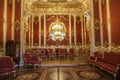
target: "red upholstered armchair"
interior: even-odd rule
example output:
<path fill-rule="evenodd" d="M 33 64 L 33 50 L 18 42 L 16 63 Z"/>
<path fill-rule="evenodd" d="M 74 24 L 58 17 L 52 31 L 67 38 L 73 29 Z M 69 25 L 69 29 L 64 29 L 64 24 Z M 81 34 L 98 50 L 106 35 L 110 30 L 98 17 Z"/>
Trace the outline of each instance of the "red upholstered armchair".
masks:
<path fill-rule="evenodd" d="M 9 75 L 9 79 L 11 80 L 11 76 L 12 77 L 15 75 L 16 70 L 14 64 L 14 62 L 12 58 L 8 56 L 1 56 L 0 59 L 0 77 L 3 75 L 8 74 Z M 0 79 L 1 80 L 1 77 Z M 12 79 L 12 80 L 13 80 L 14 79 Z"/>
<path fill-rule="evenodd" d="M 63 57 L 64 58 L 65 57 L 67 53 L 66 54 L 67 50 L 64 48 L 60 48 L 59 51 L 59 57 Z"/>
<path fill-rule="evenodd" d="M 24 53 L 23 58 L 24 56 L 25 69 L 27 65 L 34 65 L 34 68 L 37 68 L 35 67 L 41 64 L 41 62 L 38 57 L 34 56 L 31 56 L 30 53 Z"/>
<path fill-rule="evenodd" d="M 74 48 L 70 48 L 69 51 L 69 57 L 75 57 L 75 52 Z"/>
<path fill-rule="evenodd" d="M 48 53 L 50 59 L 55 58 L 56 54 L 54 50 L 55 49 L 49 48 L 47 49 Z"/>

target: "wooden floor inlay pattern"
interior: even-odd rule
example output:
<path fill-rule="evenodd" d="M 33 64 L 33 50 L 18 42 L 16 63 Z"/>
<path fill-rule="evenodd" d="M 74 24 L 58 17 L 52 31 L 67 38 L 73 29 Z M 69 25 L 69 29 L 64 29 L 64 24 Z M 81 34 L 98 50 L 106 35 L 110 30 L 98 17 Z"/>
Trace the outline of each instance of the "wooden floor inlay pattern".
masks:
<path fill-rule="evenodd" d="M 77 66 L 67 67 L 69 66 L 63 67 L 56 66 L 54 67 L 55 66 L 51 67 L 42 67 L 35 70 L 31 70 L 31 72 L 36 73 L 39 75 L 36 79 L 32 79 L 35 80 L 113 80 L 112 77 L 108 76 L 110 75 L 105 74 L 100 71 L 96 69 L 93 69 L 92 67 L 81 65 L 83 66 Z M 25 75 L 26 72 L 26 77 L 27 75 L 26 70 L 25 73 L 20 74 L 16 77 L 16 79 L 19 78 L 19 80 L 20 80 L 20 77 L 23 77 L 23 74 Z M 28 73 L 30 72 L 28 69 Z M 31 77 L 29 74 L 28 75 L 29 76 Z"/>

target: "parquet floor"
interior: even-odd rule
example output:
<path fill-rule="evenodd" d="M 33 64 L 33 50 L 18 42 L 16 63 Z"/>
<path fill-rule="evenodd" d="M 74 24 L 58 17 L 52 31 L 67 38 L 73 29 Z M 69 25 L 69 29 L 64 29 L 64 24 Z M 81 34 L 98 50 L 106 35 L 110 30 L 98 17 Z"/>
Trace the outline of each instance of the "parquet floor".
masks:
<path fill-rule="evenodd" d="M 17 73 L 16 74 L 16 78 L 15 76 L 14 80 L 113 80 L 113 76 L 110 74 L 104 71 L 103 71 L 96 67 L 95 69 L 93 66 L 86 64 L 84 64 L 74 60 L 48 60 L 50 61 L 45 60 L 43 61 L 41 62 L 43 62 L 42 65 L 40 65 L 37 69 L 33 69 L 33 67 L 28 66 L 28 68 L 26 69 L 22 67 L 19 68 Z M 0 79 L 1 80 L 10 80 L 7 77 L 3 79 Z"/>

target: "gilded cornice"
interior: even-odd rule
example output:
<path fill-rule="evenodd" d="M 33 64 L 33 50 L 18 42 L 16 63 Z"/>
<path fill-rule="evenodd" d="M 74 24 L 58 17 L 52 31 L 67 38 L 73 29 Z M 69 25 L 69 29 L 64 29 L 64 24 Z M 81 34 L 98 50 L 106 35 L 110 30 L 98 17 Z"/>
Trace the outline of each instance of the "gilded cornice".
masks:
<path fill-rule="evenodd" d="M 39 1 L 35 1 L 31 3 L 29 2 L 24 5 L 27 5 L 26 9 L 24 9 L 33 14 L 59 14 L 57 13 L 62 14 L 84 14 L 84 12 L 88 11 L 89 7 L 89 0 L 83 0 L 79 1 L 76 0 L 72 1 L 66 2 L 68 1 L 62 2 L 51 2 Z"/>

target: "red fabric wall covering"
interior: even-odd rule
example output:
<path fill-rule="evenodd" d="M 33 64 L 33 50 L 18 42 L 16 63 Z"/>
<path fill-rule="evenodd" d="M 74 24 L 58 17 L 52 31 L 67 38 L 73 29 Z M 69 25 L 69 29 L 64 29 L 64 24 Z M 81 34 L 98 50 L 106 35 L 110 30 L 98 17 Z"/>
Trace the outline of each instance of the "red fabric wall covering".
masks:
<path fill-rule="evenodd" d="M 75 17 L 71 16 L 71 44 L 74 45 L 75 45 L 74 40 L 74 18 Z"/>
<path fill-rule="evenodd" d="M 41 44 L 43 47 L 44 43 L 44 16 L 42 16 L 41 19 Z"/>
<path fill-rule="evenodd" d="M 26 43 L 28 46 L 29 42 L 29 29 L 26 33 Z"/>
<path fill-rule="evenodd" d="M 36 17 L 34 18 L 34 22 L 33 35 L 33 39 L 34 41 L 32 42 L 36 44 L 37 43 L 38 45 L 39 41 L 39 22 L 38 17 Z"/>
<path fill-rule="evenodd" d="M 30 18 L 30 44 L 31 46 L 32 38 L 32 15 Z M 26 39 L 27 39 L 27 38 L 26 37 Z"/>
<path fill-rule="evenodd" d="M 86 44 L 89 44 L 89 31 L 86 26 Z M 89 27 L 89 26 L 88 25 L 88 27 Z"/>
<path fill-rule="evenodd" d="M 111 24 L 111 30 L 112 38 L 112 42 L 116 45 L 120 45 L 120 37 L 119 39 L 120 35 L 120 17 L 119 19 L 120 13 L 120 0 L 110 0 L 110 10 Z"/>
<path fill-rule="evenodd" d="M 4 0 L 0 0 L 0 45 L 2 45 L 3 41 L 3 17 L 4 5 Z"/>
<path fill-rule="evenodd" d="M 81 24 L 80 17 L 77 17 L 76 20 L 76 32 L 77 44 L 78 46 L 81 42 L 82 44 L 82 40 L 81 29 Z"/>
<path fill-rule="evenodd" d="M 103 43 L 107 43 L 106 42 L 108 43 L 108 36 L 107 23 L 107 15 L 106 10 L 107 12 L 106 5 L 106 0 L 104 0 L 104 3 L 102 5 L 102 17 L 103 23 L 102 21 L 103 25 Z M 107 44 L 106 46 L 108 46 Z"/>
<path fill-rule="evenodd" d="M 29 38 L 29 34 L 30 30 L 29 29 L 31 25 L 31 19 L 29 17 L 28 22 L 28 30 L 26 32 L 26 44 L 28 45 L 30 41 Z M 30 26 L 29 27 L 29 25 L 30 25 Z"/>
<path fill-rule="evenodd" d="M 95 27 L 99 27 L 100 28 L 100 26 L 97 22 L 96 24 L 96 20 L 100 21 L 99 20 L 99 4 L 98 0 L 94 0 L 93 4 L 94 8 L 94 23 L 95 36 L 95 44 L 97 47 L 98 43 L 100 43 L 100 29 L 96 29 L 95 28 Z M 100 45 L 101 44 L 99 44 L 99 45 Z"/>
<path fill-rule="evenodd" d="M 12 2 L 9 2 L 8 0 L 7 7 L 7 29 L 6 33 L 7 31 L 6 36 L 6 41 L 11 40 L 11 33 L 12 21 L 11 22 L 12 16 Z"/>
<path fill-rule="evenodd" d="M 15 0 L 15 21 L 17 21 L 18 20 L 20 24 L 21 19 L 20 21 L 21 17 L 21 0 Z M 15 33 L 14 36 L 15 34 L 14 38 L 16 41 L 20 41 L 20 29 L 18 30 L 15 29 Z M 18 26 L 21 27 L 21 26 L 22 25 Z"/>

